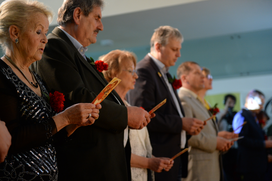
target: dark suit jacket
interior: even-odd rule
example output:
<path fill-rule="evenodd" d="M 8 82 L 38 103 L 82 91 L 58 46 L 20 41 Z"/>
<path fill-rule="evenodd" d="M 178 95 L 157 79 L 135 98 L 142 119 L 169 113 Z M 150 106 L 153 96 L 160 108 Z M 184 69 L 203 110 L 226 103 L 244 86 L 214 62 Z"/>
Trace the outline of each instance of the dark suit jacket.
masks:
<path fill-rule="evenodd" d="M 258 175 L 262 175 L 266 172 L 268 159 L 267 154 L 264 143 L 265 138 L 264 137 L 264 133 L 259 125 L 256 121 L 255 118 L 251 112 L 247 110 L 243 109 L 241 114 L 245 119 L 243 120 L 247 122 L 248 123 L 243 126 L 241 131 L 238 136 L 244 136 L 244 138 L 239 140 L 238 141 L 238 157 L 237 162 L 238 160 L 237 166 L 238 172 L 244 174 Z M 240 115 L 240 112 L 236 113 Z"/>
<path fill-rule="evenodd" d="M 113 180 L 124 181 L 128 180 L 130 169 L 128 169 L 126 159 L 124 146 L 123 144 L 124 130 L 127 125 L 127 110 L 117 93 L 114 91 L 101 103 L 102 107 L 99 118 L 93 125 L 79 128 L 73 133 L 65 143 L 56 145 L 59 171 L 59 181 L 73 180 L 88 181 L 93 180 L 98 181 L 103 180 Z M 85 102 L 91 102 L 102 89 L 106 86 L 107 82 L 94 67 L 85 60 L 62 30 L 55 28 L 48 36 L 48 40 L 42 60 L 33 65 L 34 69 L 42 78 L 46 83 L 50 91 L 56 90 L 65 94 L 65 107 L 69 106 L 76 103 Z M 60 135 L 65 133 L 57 133 Z"/>
<path fill-rule="evenodd" d="M 166 98 L 167 100 L 166 104 L 164 105 L 156 111 L 156 117 L 151 120 L 147 127 L 149 132 L 151 142 L 153 150 L 153 155 L 157 157 L 172 157 L 176 154 L 181 150 L 180 144 L 181 142 L 182 120 L 178 113 L 178 109 L 181 109 L 183 116 L 184 113 L 180 103 L 178 108 L 176 106 L 169 90 L 158 68 L 154 61 L 147 55 L 146 57 L 137 64 L 137 73 L 139 77 L 136 81 L 135 88 L 134 90 L 129 91 L 128 99 L 131 105 L 140 106 L 149 111 L 159 103 Z M 179 167 L 180 163 L 180 159 L 175 159 L 174 165 L 169 172 L 156 173 L 156 180 L 166 181 L 176 181 L 178 177 Z M 177 99 L 177 93 L 176 96 Z"/>

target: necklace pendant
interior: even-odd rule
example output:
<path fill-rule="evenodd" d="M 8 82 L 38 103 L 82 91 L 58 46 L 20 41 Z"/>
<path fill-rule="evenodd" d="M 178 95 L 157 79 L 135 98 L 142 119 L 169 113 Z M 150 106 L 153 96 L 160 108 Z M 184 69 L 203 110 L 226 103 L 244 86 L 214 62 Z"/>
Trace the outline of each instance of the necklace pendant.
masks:
<path fill-rule="evenodd" d="M 38 83 L 36 81 L 35 85 L 33 82 L 30 82 L 30 83 L 33 87 L 38 88 Z"/>
<path fill-rule="evenodd" d="M 31 81 L 29 80 L 21 70 L 11 59 L 11 58 L 6 55 L 3 56 L 19 71 L 28 82 L 29 84 L 36 88 L 38 88 L 38 82 L 36 80 L 34 74 L 33 76 L 33 72 L 29 70 L 31 75 L 32 76 L 33 82 Z M 37 82 L 33 83 L 35 80 Z"/>

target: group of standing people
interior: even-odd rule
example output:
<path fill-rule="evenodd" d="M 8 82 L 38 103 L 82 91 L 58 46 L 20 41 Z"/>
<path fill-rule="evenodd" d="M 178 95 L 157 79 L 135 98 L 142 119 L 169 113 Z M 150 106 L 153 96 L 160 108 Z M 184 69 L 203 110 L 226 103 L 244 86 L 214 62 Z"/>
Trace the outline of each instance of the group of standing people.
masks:
<path fill-rule="evenodd" d="M 6 123 L 1 122 L 1 152 L 0 180 L 131 180 L 130 164 L 146 169 L 148 168 L 157 172 L 167 172 L 172 166 L 176 168 L 173 177 L 178 176 L 179 161 L 174 162 L 168 158 L 180 151 L 180 143 L 176 142 L 176 151 L 162 156 L 153 154 L 150 147 L 146 147 L 146 152 L 140 158 L 134 155 L 131 162 L 131 149 L 128 129 L 138 129 L 148 136 L 148 132 L 140 129 L 144 128 L 156 114 L 150 114 L 145 110 L 135 106 L 131 106 L 125 101 L 124 92 L 133 88 L 118 86 L 101 104 L 95 105 L 90 103 L 102 89 L 109 83 L 96 68 L 91 60 L 84 55 L 87 46 L 96 42 L 97 34 L 103 29 L 101 9 L 104 1 L 98 0 L 89 1 L 85 0 L 68 0 L 64 1 L 58 12 L 58 26 L 47 36 L 49 21 L 53 14 L 42 4 L 36 1 L 30 2 L 22 0 L 11 0 L 2 2 L 0 9 L 0 41 L 5 54 L 1 59 L 1 89 L 0 99 L 6 104 L 1 104 L 0 119 Z M 178 126 L 180 140 L 181 128 L 192 134 L 198 134 L 203 127 L 203 121 L 192 119 L 184 119 L 184 126 L 180 116 Z M 110 76 L 127 78 L 128 74 L 135 76 L 134 69 L 136 65 L 122 63 L 116 67 Z M 51 100 L 50 96 L 53 91 L 57 91 L 65 96 L 64 110 L 59 112 L 53 109 L 49 104 Z M 138 159 L 145 159 L 146 165 L 136 165 L 144 163 Z M 152 178 L 153 173 L 149 173 L 145 177 Z M 144 146 L 148 146 L 148 139 L 146 139 Z"/>
<path fill-rule="evenodd" d="M 0 7 L 0 42 L 5 52 L 0 62 L 0 100 L 6 104 L 0 104 L 0 137 L 1 149 L 0 180 L 89 180 L 148 181 L 152 180 L 161 181 L 200 180 L 218 181 L 223 179 L 221 153 L 229 150 L 238 134 L 226 131 L 219 131 L 216 120 L 204 121 L 213 115 L 209 112 L 210 107 L 204 98 L 206 91 L 211 88 L 211 75 L 195 62 L 184 62 L 178 68 L 177 74 L 183 84 L 177 95 L 176 88 L 173 84 L 174 79 L 168 72 L 169 68 L 174 65 L 179 57 L 183 38 L 179 30 L 170 26 L 161 26 L 154 31 L 150 43 L 150 52 L 137 64 L 135 55 L 129 51 L 114 50 L 101 58 L 108 65 L 108 69 L 101 72 L 96 67 L 93 61 L 84 55 L 90 44 L 96 43 L 96 38 L 99 32 L 103 30 L 101 9 L 103 5 L 103 0 L 65 0 L 59 10 L 57 19 L 59 26 L 46 36 L 52 14 L 44 5 L 36 1 L 28 2 L 21 0 L 9 0 L 2 3 Z M 101 104 L 95 105 L 91 103 L 99 93 L 114 77 L 121 79 L 121 83 L 109 95 Z M 65 96 L 64 110 L 59 113 L 50 106 L 50 94 L 56 90 Z M 152 115 L 147 112 L 165 99 L 166 103 Z M 190 150 L 174 160 L 169 159 L 188 146 Z"/>

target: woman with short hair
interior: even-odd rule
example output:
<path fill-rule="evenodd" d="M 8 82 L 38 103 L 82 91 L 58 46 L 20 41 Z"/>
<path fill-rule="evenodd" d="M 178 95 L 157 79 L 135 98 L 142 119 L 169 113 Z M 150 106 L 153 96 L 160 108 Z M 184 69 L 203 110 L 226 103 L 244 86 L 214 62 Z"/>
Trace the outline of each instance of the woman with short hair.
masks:
<path fill-rule="evenodd" d="M 173 165 L 173 161 L 170 161 L 169 158 L 156 157 L 152 156 L 152 149 L 147 128 L 145 127 L 140 130 L 136 130 L 130 129 L 129 133 L 129 137 L 131 146 L 131 169 L 132 181 L 150 181 L 154 180 L 154 176 L 153 171 L 157 172 L 169 171 Z M 135 70 L 136 66 L 136 57 L 133 52 L 118 50 L 113 50 L 107 54 L 102 57 L 102 60 L 108 64 L 108 70 L 103 71 L 104 76 L 107 81 L 111 81 L 115 77 L 116 77 L 122 80 L 115 89 L 125 104 L 126 106 L 130 106 L 125 99 L 126 95 L 129 90 L 134 89 L 135 83 L 138 76 Z M 125 138 L 127 138 L 126 134 L 127 132 L 125 130 Z M 124 144 L 128 141 L 124 140 Z M 155 113 L 151 116 L 154 117 Z"/>

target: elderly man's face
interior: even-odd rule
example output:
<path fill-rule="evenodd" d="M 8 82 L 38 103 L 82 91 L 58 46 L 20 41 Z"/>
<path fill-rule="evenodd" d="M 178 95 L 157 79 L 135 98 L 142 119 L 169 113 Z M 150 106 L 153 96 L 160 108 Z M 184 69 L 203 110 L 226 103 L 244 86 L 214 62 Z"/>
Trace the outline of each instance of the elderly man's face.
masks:
<path fill-rule="evenodd" d="M 202 89 L 203 89 L 204 85 L 204 75 L 202 73 L 201 68 L 200 66 L 195 64 L 191 64 L 190 67 L 191 67 L 191 71 L 186 75 L 186 81 L 191 88 L 192 91 L 196 92 Z"/>
<path fill-rule="evenodd" d="M 173 38 L 169 38 L 168 42 L 165 46 L 161 46 L 160 48 L 161 58 L 161 62 L 167 67 L 174 66 L 177 60 L 180 56 L 181 44 L 182 42 L 180 40 Z"/>
<path fill-rule="evenodd" d="M 103 25 L 101 20 L 102 16 L 101 12 L 101 8 L 97 6 L 95 6 L 92 11 L 88 16 L 84 16 L 83 13 L 81 17 L 80 23 L 77 28 L 77 31 L 79 31 L 77 39 L 83 46 L 83 47 L 87 47 L 88 46 L 91 44 L 96 43 L 97 39 L 97 35 L 99 31 L 103 31 Z"/>

